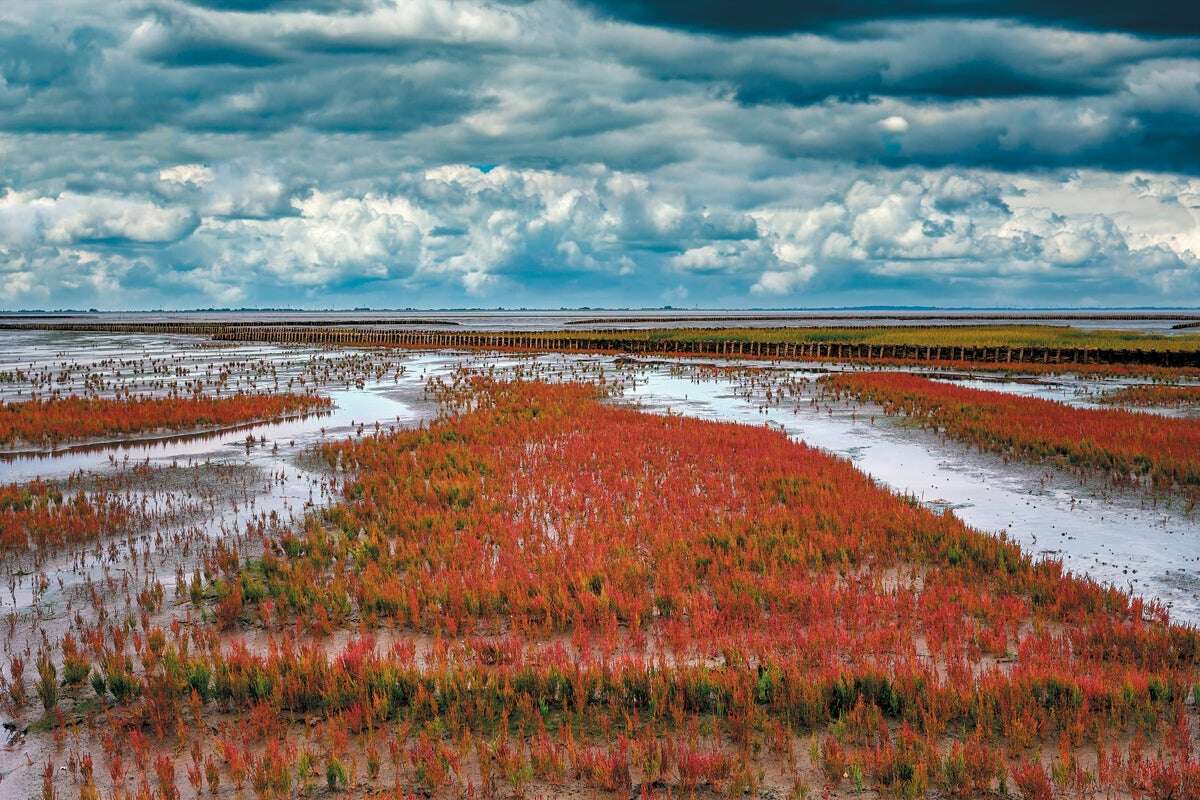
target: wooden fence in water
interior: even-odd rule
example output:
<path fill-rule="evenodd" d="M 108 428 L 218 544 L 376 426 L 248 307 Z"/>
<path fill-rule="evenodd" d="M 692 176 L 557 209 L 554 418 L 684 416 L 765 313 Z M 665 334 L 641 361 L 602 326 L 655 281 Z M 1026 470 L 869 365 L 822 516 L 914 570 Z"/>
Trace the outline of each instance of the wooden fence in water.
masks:
<path fill-rule="evenodd" d="M 553 331 L 409 330 L 375 326 L 339 326 L 203 323 L 76 323 L 0 324 L 0 329 L 28 329 L 125 333 L 197 335 L 228 342 L 254 342 L 341 347 L 451 348 L 508 351 L 556 351 L 650 355 L 691 355 L 713 357 L 749 357 L 776 360 L 839 359 L 859 361 L 881 360 L 1037 364 L 1129 364 L 1171 367 L 1200 367 L 1200 350 L 1169 350 L 1001 346 L 917 345 L 907 343 L 795 342 L 766 342 L 734 337 L 720 338 L 718 329 L 704 330 L 704 336 L 689 340 L 651 339 L 636 331 L 611 331 L 602 336 L 590 336 L 584 331 Z"/>

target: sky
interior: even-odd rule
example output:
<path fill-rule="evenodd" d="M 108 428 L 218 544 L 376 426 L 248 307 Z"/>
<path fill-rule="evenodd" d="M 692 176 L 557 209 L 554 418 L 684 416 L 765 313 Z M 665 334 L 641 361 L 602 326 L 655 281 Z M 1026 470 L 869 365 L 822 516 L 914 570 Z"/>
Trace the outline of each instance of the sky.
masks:
<path fill-rule="evenodd" d="M 837 305 L 1200 306 L 1200 3 L 982 0 L 911 0 L 785 4 L 772 0 L 57 0 L 4 0 L 0 5 L 0 308 L 407 307 L 808 307 Z"/>

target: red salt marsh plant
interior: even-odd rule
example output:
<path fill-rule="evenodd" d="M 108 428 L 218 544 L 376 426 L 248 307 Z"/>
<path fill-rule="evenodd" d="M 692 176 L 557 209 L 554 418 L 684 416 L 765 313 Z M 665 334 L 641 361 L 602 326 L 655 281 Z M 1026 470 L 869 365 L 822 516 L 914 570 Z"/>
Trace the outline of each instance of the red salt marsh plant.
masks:
<path fill-rule="evenodd" d="M 275 538 L 262 560 L 240 564 L 223 578 L 248 608 L 270 596 L 279 613 L 337 627 L 355 619 L 460 637 L 507 628 L 509 640 L 470 640 L 439 677 L 403 665 L 413 684 L 393 697 L 385 716 L 426 707 L 416 696 L 458 696 L 465 684 L 484 687 L 493 673 L 526 674 L 534 686 L 533 705 L 586 710 L 598 692 L 623 709 L 628 702 L 655 716 L 685 709 L 727 717 L 732 734 L 760 709 L 806 725 L 824 725 L 850 714 L 863 697 L 886 718 L 937 731 L 953 720 L 1019 741 L 1099 716 L 1112 726 L 1158 717 L 1196 681 L 1196 633 L 1164 624 L 1162 610 L 1063 572 L 1054 562 L 1034 563 L 1011 542 L 972 531 L 952 516 L 935 514 L 878 487 L 849 464 L 765 429 L 654 415 L 600 404 L 590 387 L 480 383 L 446 386 L 444 396 L 464 412 L 426 428 L 329 446 L 327 456 L 348 472 L 342 504 Z M 316 703 L 344 691 L 305 678 L 294 685 L 284 705 Z M 484 721 L 517 716 L 519 695 L 469 703 Z M 346 669 L 400 669 L 358 654 L 341 662 Z M 600 671 L 615 658 L 628 664 L 616 686 Z M 1020 624 L 1037 618 L 1054 622 L 1020 633 Z M 553 644 L 555 635 L 569 636 L 570 648 Z"/>
<path fill-rule="evenodd" d="M 1099 398 L 1100 402 L 1116 405 L 1122 405 L 1156 407 L 1185 406 L 1193 405 L 1200 406 L 1200 385 L 1134 385 L 1104 394 Z"/>
<path fill-rule="evenodd" d="M 628 797 L 639 782 L 683 796 L 710 788 L 739 795 L 759 780 L 752 760 L 769 736 L 771 752 L 789 752 L 792 737 L 812 737 L 814 780 L 852 789 L 865 782 L 902 796 L 975 796 L 999 791 L 1007 766 L 1064 737 L 1072 749 L 1121 733 L 1142 736 L 1160 751 L 1109 769 L 1106 787 L 1118 787 L 1132 773 L 1140 785 L 1182 786 L 1187 774 L 1158 766 L 1195 760 L 1193 689 L 1200 677 L 1200 635 L 1168 623 L 1164 610 L 1029 557 L 1010 541 L 978 532 L 881 488 L 847 462 L 764 428 L 654 415 L 601 403 L 593 386 L 460 380 L 436 389 L 449 413 L 427 428 L 364 437 L 325 449 L 341 473 L 342 502 L 290 529 L 258 531 L 267 549 L 260 559 L 217 546 L 203 564 L 219 622 L 235 634 L 205 628 L 95 627 L 83 638 L 109 684 L 113 712 L 137 727 L 171 734 L 191 705 L 236 715 L 240 735 L 269 740 L 301 718 L 321 718 L 322 757 L 330 790 L 397 784 L 443 795 L 465 792 L 476 764 L 484 797 L 501 781 L 520 794 L 533 782 L 575 782 Z M 229 784 L 239 785 L 261 757 L 232 742 L 225 749 Z M 374 631 L 337 650 L 299 635 L 308 630 Z M 396 730 L 391 770 L 379 770 L 375 735 Z M 265 624 L 268 641 L 251 649 L 235 632 Z M 367 770 L 358 773 L 351 737 L 363 743 Z M 273 755 L 262 774 L 281 774 Z"/>
<path fill-rule="evenodd" d="M 128 527 L 134 516 L 129 502 L 114 494 L 64 491 L 56 486 L 40 481 L 27 483 L 0 485 L 0 550 L 21 550 L 33 547 L 40 549 L 53 548 L 92 541 Z"/>
<path fill-rule="evenodd" d="M 160 398 L 110 399 L 72 397 L 4 403 L 0 406 L 0 445 L 32 444 L 45 446 L 70 441 L 110 436 L 224 426 L 260 420 L 273 419 L 327 408 L 332 404 L 328 398 L 312 394 L 294 394 L 241 393 L 222 397 L 197 396 Z"/>
<path fill-rule="evenodd" d="M 1200 428 L 1193 421 L 1116 409 L 1084 409 L 1053 401 L 965 387 L 906 374 L 880 372 L 831 375 L 821 380 L 825 388 L 834 394 L 881 405 L 886 413 L 907 416 L 968 444 L 1028 460 L 1057 462 L 1065 465 L 1098 470 L 1117 476 L 1147 478 L 1157 487 L 1180 487 L 1189 492 L 1200 491 Z"/>

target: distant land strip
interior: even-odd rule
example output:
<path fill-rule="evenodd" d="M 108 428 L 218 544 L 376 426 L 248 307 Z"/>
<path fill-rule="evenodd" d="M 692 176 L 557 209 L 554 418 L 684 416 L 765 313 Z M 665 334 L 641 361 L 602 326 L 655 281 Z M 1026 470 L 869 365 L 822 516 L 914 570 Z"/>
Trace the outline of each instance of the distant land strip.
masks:
<path fill-rule="evenodd" d="M 814 360 L 995 365 L 1000 368 L 1009 365 L 1127 365 L 1200 369 L 1200 335 L 1168 336 L 1109 330 L 1090 330 L 1048 325 L 939 326 L 926 328 L 899 326 L 886 327 L 692 328 L 596 331 L 590 330 L 524 331 L 410 329 L 297 325 L 154 322 L 150 323 L 47 323 L 35 326 L 4 326 L 55 330 L 200 335 L 227 342 L 268 342 L 294 346 L 313 345 L 335 347 L 389 347 L 411 349 L 467 349 L 522 352 L 564 352 L 810 361 Z"/>
<path fill-rule="evenodd" d="M 1057 313 L 1042 311 L 1024 314 L 1009 312 L 963 314 L 959 313 L 913 313 L 880 311 L 868 313 L 814 313 L 800 312 L 780 314 L 720 315 L 632 316 L 628 317 L 599 317 L 569 320 L 564 323 L 570 326 L 605 324 L 630 324 L 646 322 L 676 322 L 680 323 L 734 321 L 788 321 L 813 319 L 824 320 L 867 320 L 871 319 L 976 321 L 983 320 L 1044 320 L 1089 321 L 1193 320 L 1197 322 L 1176 325 L 1172 328 L 1200 327 L 1200 314 L 1194 313 L 1169 314 L 1160 312 L 1138 313 L 1098 313 L 1090 314 L 1077 312 Z"/>
<path fill-rule="evenodd" d="M 225 341 L 270 341 L 289 344 L 325 344 L 336 346 L 423 348 L 455 348 L 527 352 L 550 351 L 785 360 L 829 360 L 1062 365 L 1129 365 L 1200 368 L 1200 342 L 1171 342 L 1170 337 L 1144 337 L 1148 347 L 1124 346 L 1105 347 L 1004 344 L 994 337 L 980 337 L 977 344 L 929 339 L 923 344 L 918 336 L 904 342 L 904 330 L 883 328 L 863 331 L 875 337 L 894 332 L 895 340 L 851 341 L 837 338 L 844 331 L 825 329 L 679 329 L 668 331 L 565 331 L 541 332 L 483 331 L 396 331 L 323 328 L 314 330 L 281 327 L 229 330 L 213 337 Z M 1109 344 L 1108 340 L 1097 336 L 1096 344 Z"/>
<path fill-rule="evenodd" d="M 192 322 L 111 322 L 85 315 L 0 315 L 1 329 L 86 330 L 96 331 L 125 329 L 149 325 L 160 326 L 179 326 L 189 328 L 208 327 L 230 328 L 276 326 L 300 327 L 377 326 L 427 326 L 450 327 L 461 326 L 460 322 L 451 320 L 422 318 L 398 318 L 364 319 L 352 318 L 306 319 L 212 320 Z M 72 322 L 41 326 L 38 321 L 47 319 L 66 319 Z M 8 321 L 21 319 L 24 324 L 14 324 Z"/>

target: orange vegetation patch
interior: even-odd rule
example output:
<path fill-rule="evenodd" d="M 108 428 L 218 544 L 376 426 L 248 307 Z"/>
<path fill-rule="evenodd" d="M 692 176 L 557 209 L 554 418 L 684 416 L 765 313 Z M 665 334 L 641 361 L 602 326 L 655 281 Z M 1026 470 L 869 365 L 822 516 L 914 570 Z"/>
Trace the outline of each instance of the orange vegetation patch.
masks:
<path fill-rule="evenodd" d="M 25 484 L 0 485 L 0 549 L 19 550 L 34 546 L 40 549 L 59 547 L 91 541 L 120 529 L 129 523 L 131 516 L 129 504 L 114 495 L 104 494 L 89 495 L 83 492 L 66 493 L 40 480 Z"/>
<path fill-rule="evenodd" d="M 1167 407 L 1174 406 L 1200 405 L 1200 385 L 1183 386 L 1173 385 L 1134 385 L 1106 394 L 1099 399 L 1105 403 L 1122 405 Z"/>
<path fill-rule="evenodd" d="M 908 415 L 955 438 L 985 449 L 1036 461 L 1049 460 L 1124 476 L 1147 477 L 1157 486 L 1181 487 L 1190 492 L 1200 489 L 1200 427 L 1192 421 L 1115 409 L 1083 409 L 1058 402 L 960 386 L 901 373 L 860 373 L 833 375 L 823 379 L 824 386 L 836 394 L 880 404 L 886 413 Z"/>
<path fill-rule="evenodd" d="M 160 431 L 178 431 L 204 427 L 224 426 L 263 419 L 270 419 L 330 407 L 330 399 L 313 394 L 239 394 L 222 397 L 177 397 L 129 400 L 70 397 L 58 399 L 11 402 L 0 405 L 0 444 L 29 443 L 45 445 L 74 440 Z"/>

